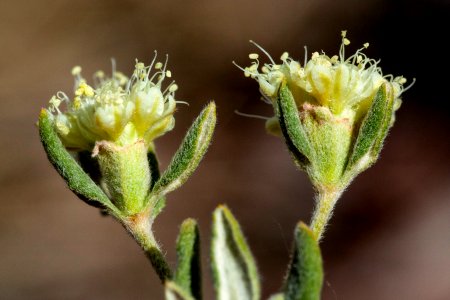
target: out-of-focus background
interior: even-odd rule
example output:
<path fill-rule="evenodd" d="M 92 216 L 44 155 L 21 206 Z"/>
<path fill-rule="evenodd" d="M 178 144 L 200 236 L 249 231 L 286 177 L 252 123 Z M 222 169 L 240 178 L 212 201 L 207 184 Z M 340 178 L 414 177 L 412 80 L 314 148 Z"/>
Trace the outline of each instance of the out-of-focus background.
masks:
<path fill-rule="evenodd" d="M 323 244 L 326 281 L 322 299 L 372 300 L 409 299 L 450 300 L 450 222 L 449 67 L 447 34 L 450 6 L 447 0 L 409 1 L 370 0 L 366 1 L 303 0 L 289 1 L 252 0 L 146 1 L 142 0 L 62 1 L 2 0 L 0 4 L 0 218 L 0 299 L 163 299 L 162 289 L 149 264 L 138 247 L 119 225 L 77 199 L 68 189 L 46 160 L 35 126 L 39 111 L 58 89 L 70 94 L 74 85 L 69 71 L 75 65 L 82 65 L 86 78 L 97 69 L 110 70 L 110 57 L 117 59 L 118 69 L 130 75 L 136 57 L 149 63 L 155 50 L 170 54 L 169 66 L 180 88 L 176 98 L 190 102 L 188 106 L 180 105 L 176 114 L 177 124 L 173 131 L 157 141 L 162 167 L 166 166 L 191 122 L 210 98 L 217 102 L 219 121 L 213 144 L 197 172 L 183 187 L 169 196 L 168 205 L 155 224 L 156 235 L 163 246 L 171 263 L 175 262 L 174 243 L 180 222 L 188 216 L 198 219 L 202 233 L 204 274 L 209 274 L 208 261 L 211 212 L 219 203 L 227 203 L 241 223 L 258 262 L 265 297 L 280 288 L 287 263 L 293 229 L 298 220 L 310 221 L 313 191 L 305 175 L 295 169 L 282 141 L 265 133 L 263 121 L 240 117 L 233 110 L 270 116 L 273 108 L 260 101 L 257 84 L 232 65 L 233 60 L 244 66 L 249 64 L 248 53 L 256 51 L 248 39 L 257 41 L 276 58 L 285 50 L 302 61 L 306 44 L 310 52 L 323 50 L 330 55 L 338 53 L 341 29 L 347 29 L 352 51 L 369 41 L 368 55 L 380 59 L 384 72 L 417 79 L 417 83 L 403 96 L 404 102 L 378 163 L 359 177 L 340 200 Z M 204 283 L 205 299 L 214 299 L 209 275 Z"/>

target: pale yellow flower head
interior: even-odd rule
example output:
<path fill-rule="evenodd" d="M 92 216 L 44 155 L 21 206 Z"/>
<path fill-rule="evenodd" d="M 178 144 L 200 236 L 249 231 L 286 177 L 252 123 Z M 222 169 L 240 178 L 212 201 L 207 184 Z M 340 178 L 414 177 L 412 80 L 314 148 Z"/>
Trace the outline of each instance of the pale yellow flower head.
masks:
<path fill-rule="evenodd" d="M 97 141 L 110 141 L 122 146 L 133 143 L 139 140 L 143 140 L 147 147 L 151 147 L 153 140 L 173 128 L 175 121 L 173 115 L 176 107 L 175 92 L 178 87 L 173 81 L 163 87 L 164 79 L 172 76 L 171 71 L 166 69 L 167 63 L 155 62 L 156 56 L 148 67 L 136 60 L 135 70 L 130 78 L 115 70 L 114 62 L 111 77 L 107 77 L 103 71 L 97 71 L 94 75 L 94 83 L 92 87 L 81 75 L 81 67 L 77 66 L 73 68 L 72 74 L 75 78 L 74 99 L 70 99 L 64 92 L 58 92 L 50 101 L 50 111 L 55 113 L 55 125 L 62 142 L 67 148 L 75 150 L 92 150 Z M 61 103 L 66 107 L 65 112 L 60 109 Z"/>
<path fill-rule="evenodd" d="M 396 101 L 405 89 L 403 85 L 407 80 L 401 76 L 395 78 L 391 75 L 383 76 L 381 69 L 378 65 L 379 61 L 367 57 L 362 51 L 370 45 L 366 43 L 350 57 L 345 57 L 345 47 L 351 43 L 343 30 L 341 47 L 338 55 L 330 57 L 323 53 L 314 52 L 308 60 L 306 53 L 303 66 L 297 61 L 291 58 L 287 52 L 281 55 L 281 63 L 277 64 L 267 52 L 258 45 L 253 43 L 270 58 L 271 63 L 260 64 L 258 55 L 253 53 L 248 56 L 253 60 L 252 65 L 243 69 L 246 76 L 251 77 L 258 81 L 263 98 L 271 102 L 275 102 L 278 96 L 278 91 L 282 82 L 286 82 L 294 97 L 299 108 L 305 103 L 327 107 L 334 115 L 353 114 L 362 108 L 367 109 L 380 86 L 384 83 L 388 83 L 394 89 L 394 96 Z"/>

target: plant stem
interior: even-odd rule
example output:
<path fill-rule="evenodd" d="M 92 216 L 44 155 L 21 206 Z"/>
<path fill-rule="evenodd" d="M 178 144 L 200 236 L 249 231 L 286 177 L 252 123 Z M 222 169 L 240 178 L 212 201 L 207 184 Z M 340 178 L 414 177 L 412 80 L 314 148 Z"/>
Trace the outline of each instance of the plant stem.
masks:
<path fill-rule="evenodd" d="M 168 278 L 169 280 L 172 276 L 172 272 L 161 251 L 157 242 L 154 237 L 151 227 L 151 221 L 147 214 L 140 214 L 142 215 L 137 215 L 124 221 L 124 224 L 126 228 L 132 235 L 136 241 L 141 247 L 144 250 L 145 254 L 150 261 L 154 269 L 163 284 Z"/>
<path fill-rule="evenodd" d="M 311 228 L 316 237 L 317 241 L 320 241 L 322 237 L 325 230 L 326 226 L 332 215 L 334 207 L 337 201 L 341 195 L 343 191 L 341 190 L 322 190 L 317 193 L 316 198 L 316 205 L 311 222 L 310 228 Z"/>

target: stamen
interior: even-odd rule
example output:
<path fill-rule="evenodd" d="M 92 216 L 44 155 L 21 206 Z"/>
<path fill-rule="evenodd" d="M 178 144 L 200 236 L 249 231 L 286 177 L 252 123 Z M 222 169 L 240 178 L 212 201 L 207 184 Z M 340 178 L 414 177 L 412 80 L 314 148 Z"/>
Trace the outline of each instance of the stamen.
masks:
<path fill-rule="evenodd" d="M 248 41 L 253 44 L 262 52 L 267 56 L 272 63 L 272 64 L 276 64 L 275 63 L 273 59 L 267 51 L 265 50 L 259 45 L 252 40 Z"/>
<path fill-rule="evenodd" d="M 416 82 L 416 78 L 413 78 L 412 82 L 406 87 L 402 89 L 401 94 L 405 92 L 411 88 L 415 83 Z"/>
<path fill-rule="evenodd" d="M 282 61 L 286 61 L 289 56 L 289 53 L 288 52 L 284 52 L 281 56 L 280 58 Z"/>
<path fill-rule="evenodd" d="M 253 114 L 249 114 L 240 112 L 237 110 L 235 110 L 234 113 L 236 113 L 238 115 L 245 117 L 253 118 L 258 119 L 266 120 L 266 121 L 271 118 L 270 117 L 266 117 Z"/>
<path fill-rule="evenodd" d="M 304 59 L 304 65 L 305 67 L 307 63 L 308 53 L 307 46 L 305 44 L 304 48 L 305 52 Z"/>
<path fill-rule="evenodd" d="M 260 74 L 258 73 L 249 72 L 251 71 L 248 69 L 249 68 L 245 69 L 240 66 L 234 61 L 232 61 L 233 64 L 245 73 L 249 73 L 250 75 L 257 76 Z"/>
<path fill-rule="evenodd" d="M 146 77 L 148 78 L 153 67 L 154 62 L 155 63 L 157 56 L 157 52 L 158 51 L 154 50 L 154 56 L 151 63 L 148 67 L 147 73 Z"/>

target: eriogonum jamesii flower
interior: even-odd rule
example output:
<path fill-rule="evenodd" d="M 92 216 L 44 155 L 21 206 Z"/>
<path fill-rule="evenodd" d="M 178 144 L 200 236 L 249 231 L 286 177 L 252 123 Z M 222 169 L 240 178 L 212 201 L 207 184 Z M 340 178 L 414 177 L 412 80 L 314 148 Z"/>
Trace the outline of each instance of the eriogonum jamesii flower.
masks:
<path fill-rule="evenodd" d="M 273 105 L 277 116 L 267 119 L 266 126 L 268 132 L 277 135 L 283 135 L 298 165 L 307 171 L 316 187 L 320 189 L 346 185 L 355 175 L 363 170 L 376 160 L 387 132 L 394 120 L 394 114 L 401 104 L 400 96 L 408 87 L 403 87 L 407 80 L 401 76 L 383 75 L 378 61 L 369 58 L 362 52 L 370 45 L 366 43 L 351 56 L 345 57 L 345 47 L 351 43 L 346 37 L 346 31 L 342 31 L 342 41 L 338 55 L 328 56 L 324 53 L 314 52 L 308 60 L 306 53 L 303 65 L 291 58 L 287 52 L 281 54 L 281 61 L 278 65 L 265 50 L 254 43 L 269 59 L 270 63 L 260 63 L 258 54 L 253 53 L 248 56 L 253 62 L 250 66 L 242 69 L 245 75 L 257 80 L 264 101 Z"/>
<path fill-rule="evenodd" d="M 130 78 L 115 70 L 114 64 L 111 77 L 106 76 L 103 71 L 97 71 L 94 75 L 94 85 L 92 86 L 81 76 L 81 67 L 77 66 L 73 68 L 72 74 L 75 78 L 75 94 L 72 100 L 63 92 L 58 92 L 50 101 L 50 110 L 55 113 L 55 126 L 63 144 L 69 149 L 77 151 L 86 150 L 92 150 L 97 141 L 108 141 L 120 146 L 131 144 L 139 140 L 143 140 L 147 148 L 152 146 L 152 141 L 174 127 L 174 119 L 173 115 L 176 106 L 175 93 L 177 86 L 173 81 L 163 88 L 164 79 L 171 77 L 171 71 L 166 69 L 167 63 L 155 62 L 156 54 L 152 63 L 147 67 L 141 62 L 136 61 L 135 70 Z M 60 108 L 61 104 L 66 106 L 65 112 Z"/>

